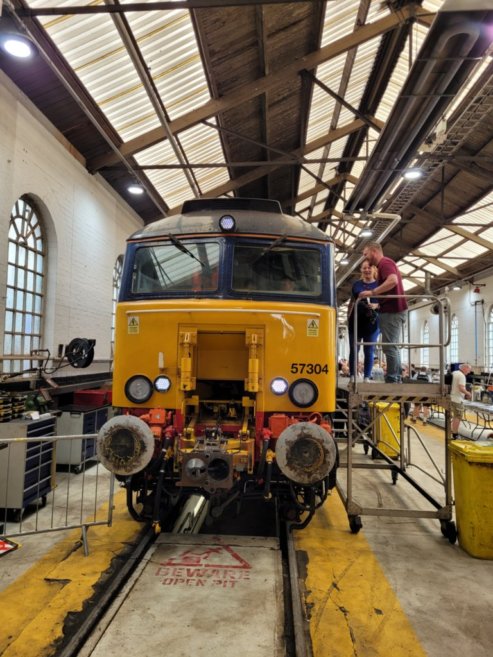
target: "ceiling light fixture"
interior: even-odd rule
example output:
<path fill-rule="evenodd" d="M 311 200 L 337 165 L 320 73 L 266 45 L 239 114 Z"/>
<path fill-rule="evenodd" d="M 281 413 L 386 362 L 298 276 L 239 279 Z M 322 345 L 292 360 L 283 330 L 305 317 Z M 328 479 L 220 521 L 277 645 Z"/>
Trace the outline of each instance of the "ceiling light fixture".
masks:
<path fill-rule="evenodd" d="M 366 228 L 362 230 L 360 234 L 361 237 L 370 237 L 373 235 L 373 231 L 371 229 L 367 228 Z"/>
<path fill-rule="evenodd" d="M 419 169 L 413 168 L 415 169 L 410 169 L 406 171 L 403 173 L 403 177 L 407 180 L 416 180 L 422 177 L 423 176 L 423 172 Z"/>
<path fill-rule="evenodd" d="M 3 34 L 1 40 L 1 45 L 2 49 L 12 56 L 17 58 L 24 59 L 30 58 L 34 53 L 34 49 L 30 40 L 26 37 L 22 35 L 8 34 Z"/>
<path fill-rule="evenodd" d="M 349 260 L 346 255 L 340 260 L 340 264 L 342 265 L 346 265 L 349 264 Z"/>
<path fill-rule="evenodd" d="M 133 184 L 128 185 L 127 190 L 130 194 L 135 195 L 141 195 L 145 192 L 143 188 L 140 184 L 136 183 L 131 183 Z"/>

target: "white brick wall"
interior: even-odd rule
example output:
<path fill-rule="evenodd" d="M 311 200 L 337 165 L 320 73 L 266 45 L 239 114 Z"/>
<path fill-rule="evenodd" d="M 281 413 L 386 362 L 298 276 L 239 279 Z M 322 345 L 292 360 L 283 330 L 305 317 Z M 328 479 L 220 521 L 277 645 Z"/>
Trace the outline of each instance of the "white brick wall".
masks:
<path fill-rule="evenodd" d="M 0 71 L 0 350 L 2 354 L 5 301 L 7 238 L 10 213 L 15 201 L 24 194 L 29 194 L 41 209 L 48 242 L 48 262 L 45 313 L 44 347 L 56 354 L 58 343 L 66 344 L 74 337 L 96 338 L 96 359 L 108 359 L 110 354 L 113 267 L 118 255 L 124 253 L 126 237 L 142 226 L 142 221 L 108 186 L 100 177 L 89 175 L 75 156 L 71 154 L 64 139 Z"/>

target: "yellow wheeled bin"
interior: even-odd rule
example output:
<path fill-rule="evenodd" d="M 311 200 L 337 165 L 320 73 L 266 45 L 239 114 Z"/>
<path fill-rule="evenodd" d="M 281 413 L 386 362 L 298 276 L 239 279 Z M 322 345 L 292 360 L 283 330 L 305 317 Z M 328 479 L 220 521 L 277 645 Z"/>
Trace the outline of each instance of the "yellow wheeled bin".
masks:
<path fill-rule="evenodd" d="M 391 458 L 397 458 L 400 453 L 400 404 L 394 403 L 377 402 L 369 404 L 371 408 L 373 424 L 373 438 L 379 450 Z"/>
<path fill-rule="evenodd" d="M 456 513 L 459 544 L 464 550 L 472 556 L 485 559 L 493 559 L 493 441 L 467 441 L 457 440 L 450 443 L 450 448 L 452 456 Z"/>

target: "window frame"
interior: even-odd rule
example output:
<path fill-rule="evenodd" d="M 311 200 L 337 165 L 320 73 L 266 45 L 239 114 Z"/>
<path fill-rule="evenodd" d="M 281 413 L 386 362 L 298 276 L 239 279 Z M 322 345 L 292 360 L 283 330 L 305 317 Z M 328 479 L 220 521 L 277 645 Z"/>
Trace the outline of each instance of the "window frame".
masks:
<path fill-rule="evenodd" d="M 7 271 L 3 350 L 4 356 L 20 356 L 3 360 L 3 372 L 7 373 L 22 372 L 32 369 L 32 361 L 23 357 L 41 349 L 43 338 L 47 256 L 45 230 L 41 214 L 37 206 L 29 197 L 23 196 L 14 203 L 10 215 L 7 244 Z"/>

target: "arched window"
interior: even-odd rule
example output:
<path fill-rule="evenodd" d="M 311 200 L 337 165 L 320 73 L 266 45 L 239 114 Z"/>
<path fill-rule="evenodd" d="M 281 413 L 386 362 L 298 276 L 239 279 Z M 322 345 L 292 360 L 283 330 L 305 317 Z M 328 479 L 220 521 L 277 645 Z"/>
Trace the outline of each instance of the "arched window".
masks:
<path fill-rule="evenodd" d="M 8 237 L 7 280 L 4 337 L 4 355 L 29 355 L 33 350 L 41 349 L 42 337 L 45 270 L 45 249 L 42 225 L 36 209 L 27 198 L 20 198 L 15 204 L 11 212 Z M 20 358 L 3 361 L 3 372 L 19 372 L 31 368 L 31 361 Z"/>
<path fill-rule="evenodd" d="M 422 344 L 425 345 L 429 345 L 430 339 L 429 326 L 428 321 L 425 321 L 423 325 L 422 336 Z M 424 346 L 422 349 L 422 353 L 421 366 L 429 367 L 430 363 L 429 362 L 429 346 Z"/>
<path fill-rule="evenodd" d="M 115 263 L 113 271 L 113 283 L 112 287 L 113 291 L 112 298 L 112 311 L 111 334 L 111 352 L 112 358 L 114 351 L 115 330 L 116 316 L 116 307 L 118 299 L 121 283 L 123 264 L 123 255 L 119 255 Z"/>
<path fill-rule="evenodd" d="M 489 313 L 487 327 L 487 354 L 488 352 L 487 367 L 489 372 L 493 372 L 493 306 L 492 306 Z"/>
<path fill-rule="evenodd" d="M 456 315 L 453 315 L 451 319 L 451 324 L 450 347 L 450 363 L 459 363 L 459 351 L 458 346 L 459 342 L 458 337 L 458 319 Z"/>

